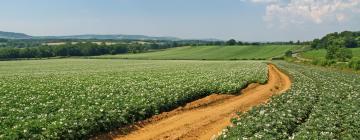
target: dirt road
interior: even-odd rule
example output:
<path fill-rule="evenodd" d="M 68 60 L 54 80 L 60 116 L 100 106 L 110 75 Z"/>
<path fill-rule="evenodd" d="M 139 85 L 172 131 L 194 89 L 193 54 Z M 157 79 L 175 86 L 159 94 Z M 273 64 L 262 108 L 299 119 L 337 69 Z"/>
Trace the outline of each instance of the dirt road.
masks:
<path fill-rule="evenodd" d="M 179 108 L 170 112 L 163 113 L 150 119 L 141 125 L 136 126 L 136 130 L 133 131 L 126 135 L 121 135 L 113 132 L 97 138 L 125 140 L 142 140 L 155 139 L 153 140 L 161 139 L 172 140 L 176 139 L 195 140 L 208 140 L 212 138 L 220 132 L 224 128 L 230 124 L 230 119 L 236 116 L 235 112 L 242 111 L 247 111 L 252 107 L 267 102 L 272 95 L 281 93 L 290 88 L 291 84 L 289 77 L 277 69 L 273 64 L 268 65 L 269 75 L 268 83 L 264 85 L 252 84 L 242 91 L 241 95 L 237 96 L 231 95 L 219 95 L 215 94 L 193 102 L 182 108 Z"/>

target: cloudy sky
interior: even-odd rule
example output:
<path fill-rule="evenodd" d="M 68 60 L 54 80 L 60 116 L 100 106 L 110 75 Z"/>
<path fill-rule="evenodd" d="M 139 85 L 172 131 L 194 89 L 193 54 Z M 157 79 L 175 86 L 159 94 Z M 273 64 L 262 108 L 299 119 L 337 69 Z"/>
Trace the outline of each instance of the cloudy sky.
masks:
<path fill-rule="evenodd" d="M 0 31 L 22 32 L 32 35 L 63 35 L 86 34 L 137 34 L 157 36 L 174 36 L 184 38 L 214 38 L 225 39 L 234 38 L 238 40 L 251 41 L 277 41 L 300 40 L 308 40 L 322 36 L 327 33 L 331 32 L 347 30 L 360 30 L 360 0 L 0 0 Z"/>

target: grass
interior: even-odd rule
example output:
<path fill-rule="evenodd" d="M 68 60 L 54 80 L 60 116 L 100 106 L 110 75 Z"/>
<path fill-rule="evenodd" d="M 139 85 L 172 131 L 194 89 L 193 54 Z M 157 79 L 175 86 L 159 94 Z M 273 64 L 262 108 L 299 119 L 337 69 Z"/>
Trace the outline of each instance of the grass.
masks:
<path fill-rule="evenodd" d="M 176 60 L 223 60 L 246 59 L 266 59 L 274 57 L 279 57 L 284 55 L 286 51 L 290 50 L 294 50 L 300 47 L 293 45 L 262 45 L 260 46 L 205 46 L 181 47 L 169 49 L 162 51 L 146 53 L 134 54 L 114 55 L 96 56 L 91 58 L 109 58 L 132 59 L 161 59 L 165 60 L 169 59 Z"/>
<path fill-rule="evenodd" d="M 315 50 L 307 51 L 301 54 L 302 57 L 310 59 L 325 59 L 326 54 L 326 50 L 324 49 L 317 49 L 319 50 Z M 353 59 L 360 59 L 360 48 L 353 48 L 351 49 L 353 53 Z"/>

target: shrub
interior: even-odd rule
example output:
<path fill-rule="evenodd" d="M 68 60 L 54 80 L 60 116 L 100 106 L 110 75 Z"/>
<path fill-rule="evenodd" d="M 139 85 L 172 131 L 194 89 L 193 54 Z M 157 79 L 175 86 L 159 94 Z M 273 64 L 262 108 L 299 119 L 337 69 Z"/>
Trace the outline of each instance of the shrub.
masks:
<path fill-rule="evenodd" d="M 321 60 L 319 64 L 322 66 L 331 66 L 331 65 L 336 63 L 336 61 L 334 60 Z"/>
<path fill-rule="evenodd" d="M 353 69 L 356 70 L 360 70 L 360 60 L 353 60 L 348 63 L 348 67 Z"/>
<path fill-rule="evenodd" d="M 312 62 L 313 65 L 317 65 L 321 62 L 320 61 L 319 59 L 316 59 L 312 60 Z"/>
<path fill-rule="evenodd" d="M 292 56 L 293 52 L 289 50 L 285 52 L 285 56 L 290 57 Z"/>

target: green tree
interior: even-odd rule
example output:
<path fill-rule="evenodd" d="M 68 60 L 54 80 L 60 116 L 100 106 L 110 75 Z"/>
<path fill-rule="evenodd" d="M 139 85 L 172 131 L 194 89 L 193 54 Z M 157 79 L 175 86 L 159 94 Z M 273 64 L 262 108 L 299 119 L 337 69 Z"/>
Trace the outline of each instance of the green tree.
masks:
<path fill-rule="evenodd" d="M 24 48 L 20 49 L 19 53 L 19 57 L 22 58 L 33 58 L 38 57 L 39 54 L 37 49 L 36 48 L 32 48 L 26 47 L 28 48 Z"/>
<path fill-rule="evenodd" d="M 19 56 L 19 49 L 17 48 L 11 48 L 7 47 L 9 48 L 4 48 L 0 49 L 0 58 L 6 59 L 13 58 L 18 58 Z"/>
<path fill-rule="evenodd" d="M 321 41 L 319 40 L 321 39 L 316 39 L 314 40 L 313 40 L 311 44 L 311 48 L 316 49 L 318 49 L 320 46 L 319 45 Z"/>
<path fill-rule="evenodd" d="M 334 45 L 330 45 L 332 46 L 327 47 L 326 51 L 327 51 L 326 55 L 326 59 L 331 60 L 332 60 L 336 58 L 336 53 L 338 52 L 339 48 L 339 46 Z"/>
<path fill-rule="evenodd" d="M 336 57 L 338 60 L 343 62 L 347 60 L 352 58 L 353 56 L 352 51 L 347 48 L 343 47 L 342 47 L 338 49 L 336 53 Z"/>
<path fill-rule="evenodd" d="M 346 61 L 347 59 L 351 59 L 353 57 L 352 52 L 352 51 L 345 47 L 345 45 L 344 40 L 340 39 L 334 39 L 336 40 L 331 40 L 331 44 L 326 48 L 327 52 L 326 55 L 326 59 L 331 60 L 337 59 L 339 61 Z"/>
<path fill-rule="evenodd" d="M 344 39 L 344 43 L 346 48 L 354 48 L 358 47 L 358 45 L 356 39 L 353 37 L 345 37 Z"/>
<path fill-rule="evenodd" d="M 0 37 L 0 42 L 7 42 L 9 40 L 1 38 Z"/>
<path fill-rule="evenodd" d="M 293 52 L 290 50 L 289 50 L 285 52 L 285 56 L 290 57 L 292 56 Z"/>
<path fill-rule="evenodd" d="M 226 44 L 226 45 L 230 45 L 231 46 L 236 45 L 236 43 L 237 43 L 235 39 L 231 39 L 227 41 Z"/>

